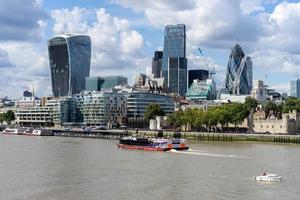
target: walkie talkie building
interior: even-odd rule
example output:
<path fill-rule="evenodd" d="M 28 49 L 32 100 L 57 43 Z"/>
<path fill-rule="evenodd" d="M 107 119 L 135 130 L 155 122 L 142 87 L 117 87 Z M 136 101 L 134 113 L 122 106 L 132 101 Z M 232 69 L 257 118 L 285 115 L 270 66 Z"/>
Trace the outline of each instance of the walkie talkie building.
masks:
<path fill-rule="evenodd" d="M 50 67 L 52 87 L 53 96 L 57 97 L 60 96 L 69 96 L 80 92 L 80 91 L 85 89 L 85 78 L 89 76 L 90 69 L 91 51 L 91 42 L 90 37 L 86 35 L 70 34 L 63 34 L 54 37 L 48 41 L 48 48 Z"/>

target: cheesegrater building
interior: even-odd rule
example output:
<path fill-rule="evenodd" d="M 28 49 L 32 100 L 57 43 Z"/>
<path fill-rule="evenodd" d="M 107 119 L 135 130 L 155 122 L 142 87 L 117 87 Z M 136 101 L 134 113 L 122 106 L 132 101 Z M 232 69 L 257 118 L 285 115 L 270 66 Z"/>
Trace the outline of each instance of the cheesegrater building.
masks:
<path fill-rule="evenodd" d="M 90 69 L 91 51 L 91 42 L 90 37 L 86 35 L 76 34 L 62 34 L 54 37 L 48 41 L 48 48 L 50 68 L 51 76 L 52 88 L 53 96 L 57 97 L 60 96 L 68 96 L 79 93 L 80 91 L 85 89 L 85 78 L 89 76 Z"/>

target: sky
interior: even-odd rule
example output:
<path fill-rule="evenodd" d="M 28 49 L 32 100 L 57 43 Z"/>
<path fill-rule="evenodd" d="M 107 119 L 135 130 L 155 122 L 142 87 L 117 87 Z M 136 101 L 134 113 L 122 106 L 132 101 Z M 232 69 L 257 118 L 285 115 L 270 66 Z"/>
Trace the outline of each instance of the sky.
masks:
<path fill-rule="evenodd" d="M 23 90 L 31 90 L 33 85 L 37 96 L 51 96 L 51 88 L 50 71 L 47 47 L 47 40 L 58 34 L 71 32 L 87 34 L 91 37 L 92 45 L 92 55 L 90 76 L 121 75 L 128 77 L 130 83 L 137 73 L 151 73 L 151 62 L 155 50 L 162 50 L 163 46 L 164 28 L 166 24 L 187 24 L 187 47 L 188 69 L 211 69 L 214 65 L 216 69 L 215 79 L 219 88 L 224 86 L 225 75 L 228 59 L 231 49 L 236 43 L 240 44 L 246 55 L 251 56 L 253 65 L 254 80 L 259 79 L 264 81 L 270 88 L 289 93 L 289 82 L 300 77 L 300 25 L 300 1 L 290 0 L 281 1 L 277 0 L 167 0 L 27 0 L 0 0 L 0 97 L 8 96 L 12 98 L 22 95 Z M 198 48 L 202 50 L 203 56 L 199 55 Z"/>

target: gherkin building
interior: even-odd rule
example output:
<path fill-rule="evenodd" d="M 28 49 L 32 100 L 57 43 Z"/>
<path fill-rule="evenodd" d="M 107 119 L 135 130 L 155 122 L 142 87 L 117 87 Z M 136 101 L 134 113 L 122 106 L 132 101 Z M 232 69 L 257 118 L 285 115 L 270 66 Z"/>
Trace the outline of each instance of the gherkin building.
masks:
<path fill-rule="evenodd" d="M 225 88 L 229 90 L 230 94 L 237 95 L 243 95 L 250 94 L 252 89 L 252 62 L 250 57 L 245 55 L 240 45 L 236 44 L 232 50 L 231 54 L 230 54 L 226 73 Z"/>

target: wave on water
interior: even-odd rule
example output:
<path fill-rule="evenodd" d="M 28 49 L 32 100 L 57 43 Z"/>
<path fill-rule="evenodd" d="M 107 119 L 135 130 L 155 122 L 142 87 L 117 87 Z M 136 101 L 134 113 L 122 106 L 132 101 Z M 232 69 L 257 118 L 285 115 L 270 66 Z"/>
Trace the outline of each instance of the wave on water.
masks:
<path fill-rule="evenodd" d="M 216 157 L 231 158 L 242 159 L 251 159 L 251 158 L 246 156 L 242 156 L 230 154 L 222 154 L 208 153 L 190 149 L 185 151 L 178 151 L 173 149 L 168 152 L 173 153 L 183 154 L 192 155 L 196 155 L 201 156 Z"/>

